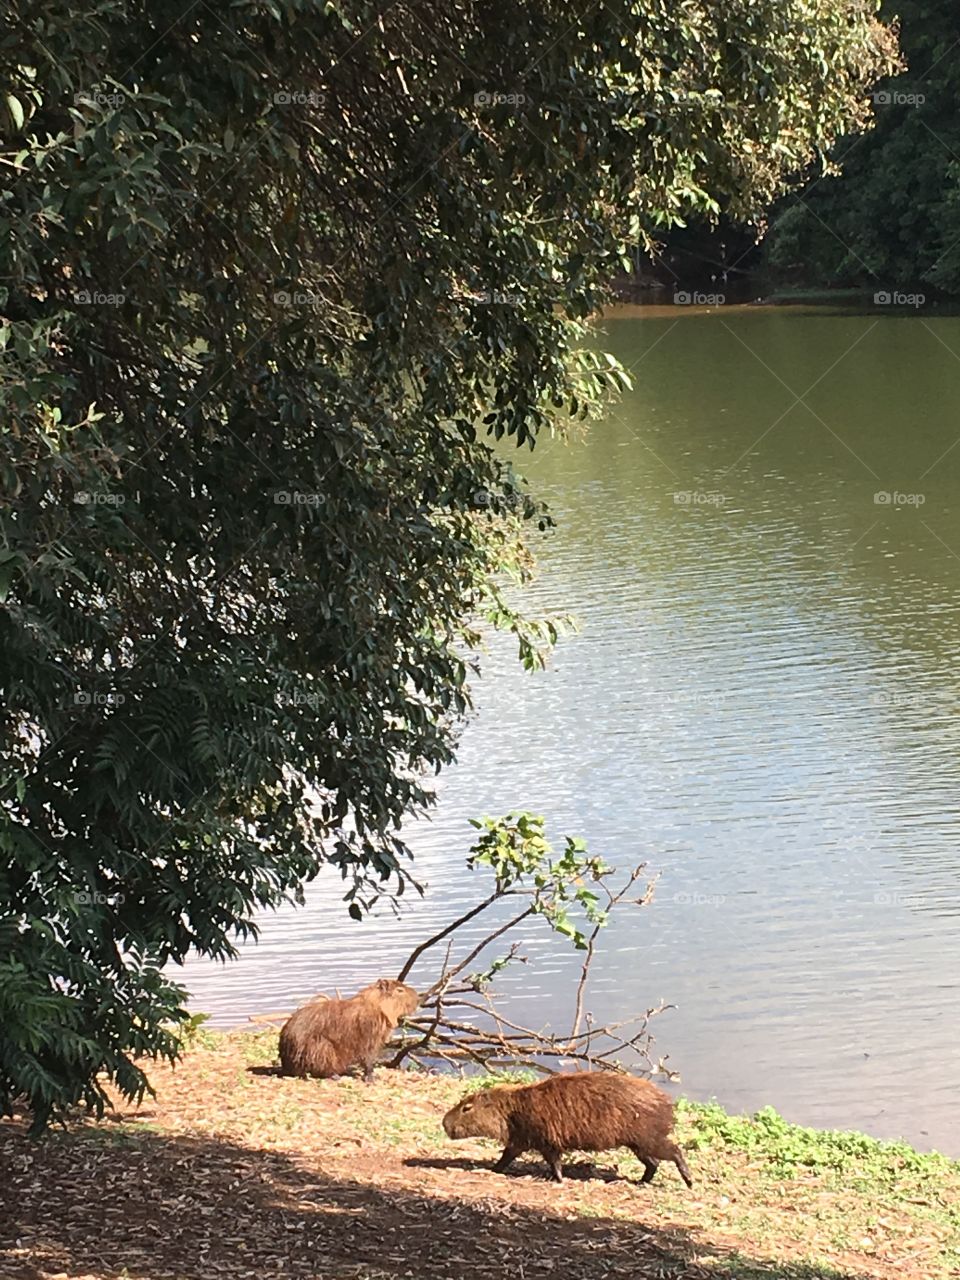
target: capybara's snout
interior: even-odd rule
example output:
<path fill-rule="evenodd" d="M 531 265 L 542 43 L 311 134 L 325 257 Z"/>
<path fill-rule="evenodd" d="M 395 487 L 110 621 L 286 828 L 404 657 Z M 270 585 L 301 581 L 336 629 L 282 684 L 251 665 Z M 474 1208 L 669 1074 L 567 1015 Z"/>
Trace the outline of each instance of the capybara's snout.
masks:
<path fill-rule="evenodd" d="M 462 1116 L 463 1101 L 451 1109 L 443 1116 L 442 1123 L 446 1135 L 452 1139 L 458 1139 L 467 1136 Z"/>

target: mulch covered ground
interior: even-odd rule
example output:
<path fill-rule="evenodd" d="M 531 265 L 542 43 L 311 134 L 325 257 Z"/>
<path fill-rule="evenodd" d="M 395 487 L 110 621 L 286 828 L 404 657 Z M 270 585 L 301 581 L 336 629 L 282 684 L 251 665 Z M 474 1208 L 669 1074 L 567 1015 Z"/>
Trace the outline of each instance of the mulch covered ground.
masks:
<path fill-rule="evenodd" d="M 536 1158 L 521 1160 L 507 1177 L 489 1171 L 497 1152 L 483 1142 L 450 1143 L 438 1125 L 443 1112 L 463 1090 L 456 1080 L 380 1071 L 370 1087 L 353 1080 L 324 1082 L 283 1079 L 250 1065 L 250 1053 L 234 1038 L 214 1048 L 193 1050 L 177 1068 L 152 1071 L 159 1097 L 136 1111 L 122 1108 L 101 1124 L 81 1123 L 36 1143 L 28 1138 L 22 1120 L 0 1123 L 0 1280 L 194 1280 L 301 1277 L 450 1280 L 641 1277 L 695 1280 L 723 1276 L 824 1280 L 841 1275 L 915 1279 L 943 1275 L 937 1234 L 922 1235 L 906 1220 L 878 1225 L 860 1249 L 838 1248 L 831 1236 L 834 1215 L 815 1181 L 758 1190 L 746 1157 L 698 1152 L 691 1159 L 697 1181 L 691 1193 L 667 1165 L 649 1187 L 617 1174 L 636 1167 L 613 1156 L 570 1161 L 564 1185 L 550 1184 Z"/>

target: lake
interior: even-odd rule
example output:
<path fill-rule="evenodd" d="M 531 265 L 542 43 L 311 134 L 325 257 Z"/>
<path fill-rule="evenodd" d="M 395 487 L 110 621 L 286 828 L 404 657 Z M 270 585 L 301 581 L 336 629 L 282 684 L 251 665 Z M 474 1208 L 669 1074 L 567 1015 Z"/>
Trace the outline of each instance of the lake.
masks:
<path fill-rule="evenodd" d="M 306 908 L 265 917 L 260 942 L 229 967 L 193 960 L 184 968 L 193 1006 L 229 1027 L 260 1011 L 290 1008 L 313 993 L 395 972 L 416 941 L 480 896 L 485 886 L 462 868 L 473 834 L 466 818 L 524 808 L 545 814 L 553 836 L 583 834 L 591 849 L 624 869 L 644 859 L 661 875 L 654 902 L 611 926 L 597 961 L 588 1007 L 603 1019 L 666 1001 L 677 1007 L 656 1020 L 657 1049 L 681 1075 L 680 1092 L 744 1111 L 772 1103 L 792 1121 L 856 1129 L 960 1155 L 960 679 L 960 319 L 925 313 L 857 315 L 785 308 L 623 308 L 606 319 L 603 344 L 631 368 L 636 388 L 580 441 L 546 441 L 516 460 L 559 517 L 559 530 L 539 547 L 540 577 L 527 596 L 531 611 L 573 611 L 582 631 L 561 641 L 546 673 L 526 674 L 502 638 L 491 646 L 456 768 L 441 779 L 436 814 L 409 834 L 428 894 L 398 920 L 387 913 L 358 925 L 345 918 L 339 881 L 323 876 L 309 888 Z M 511 1013 L 538 1024 L 567 1018 L 578 962 L 531 933 L 528 962 L 504 983 Z"/>

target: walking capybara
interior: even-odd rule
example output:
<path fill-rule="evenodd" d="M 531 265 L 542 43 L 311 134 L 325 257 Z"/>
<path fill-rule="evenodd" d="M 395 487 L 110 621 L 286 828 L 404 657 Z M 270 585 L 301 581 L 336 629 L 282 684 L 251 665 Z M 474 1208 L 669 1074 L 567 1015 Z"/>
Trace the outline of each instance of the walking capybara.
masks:
<path fill-rule="evenodd" d="M 365 1080 L 372 1079 L 374 1062 L 400 1020 L 419 1006 L 419 996 L 414 989 L 397 980 L 381 978 L 349 999 L 317 999 L 298 1009 L 283 1026 L 279 1041 L 281 1074 L 327 1078 L 339 1075 L 355 1064 L 363 1064 Z"/>
<path fill-rule="evenodd" d="M 688 1188 L 693 1184 L 682 1152 L 671 1136 L 674 1104 L 669 1095 L 648 1081 L 625 1075 L 599 1071 L 558 1075 L 529 1086 L 497 1086 L 471 1093 L 444 1116 L 443 1126 L 449 1138 L 490 1137 L 504 1143 L 504 1150 L 494 1169 L 501 1173 L 523 1152 L 534 1149 L 546 1160 L 556 1181 L 562 1181 L 560 1156 L 568 1150 L 601 1151 L 623 1146 L 629 1148 L 644 1166 L 643 1184 L 654 1178 L 660 1160 L 673 1160 Z"/>

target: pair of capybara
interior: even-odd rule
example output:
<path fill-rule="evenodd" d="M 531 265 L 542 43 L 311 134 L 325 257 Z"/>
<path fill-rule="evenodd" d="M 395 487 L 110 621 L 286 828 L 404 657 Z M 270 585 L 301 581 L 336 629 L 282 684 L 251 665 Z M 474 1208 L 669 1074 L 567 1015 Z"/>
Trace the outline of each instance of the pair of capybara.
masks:
<path fill-rule="evenodd" d="M 556 1075 L 534 1085 L 501 1085 L 471 1093 L 444 1116 L 443 1126 L 449 1138 L 488 1137 L 501 1141 L 505 1147 L 494 1169 L 502 1172 L 522 1153 L 532 1150 L 542 1155 L 556 1181 L 562 1181 L 560 1155 L 569 1150 L 600 1151 L 626 1146 L 644 1166 L 643 1183 L 651 1181 L 661 1160 L 673 1161 L 687 1186 L 692 1186 L 688 1165 L 672 1136 L 674 1104 L 669 1095 L 648 1081 L 617 1073 L 600 1071 Z M 363 1065 L 365 1079 L 371 1080 L 375 1061 L 397 1024 L 420 1005 L 417 991 L 397 980 L 380 979 L 347 1000 L 318 998 L 295 1012 L 281 1030 L 279 1046 L 282 1074 L 327 1078 L 340 1075 L 353 1065 Z"/>

